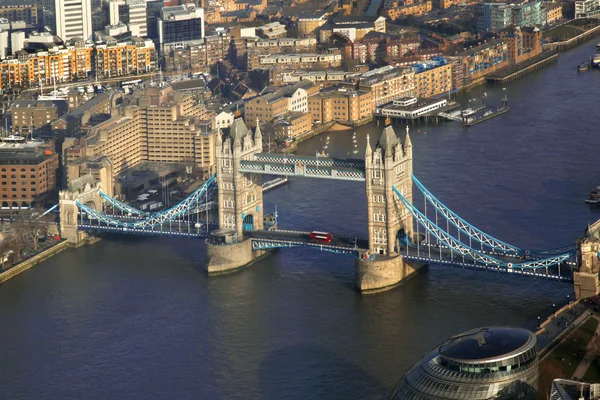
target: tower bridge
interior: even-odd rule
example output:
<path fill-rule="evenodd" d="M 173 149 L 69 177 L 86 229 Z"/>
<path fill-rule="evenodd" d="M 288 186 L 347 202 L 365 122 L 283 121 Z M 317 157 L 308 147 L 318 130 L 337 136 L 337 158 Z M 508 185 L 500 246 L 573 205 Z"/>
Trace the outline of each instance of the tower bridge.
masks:
<path fill-rule="evenodd" d="M 364 159 L 341 159 L 316 155 L 310 156 L 263 153 L 260 126 L 253 133 L 240 118 L 236 118 L 231 129 L 217 136 L 216 145 L 217 172 L 182 202 L 166 210 L 155 212 L 142 211 L 108 196 L 91 176 L 79 178 L 60 194 L 61 235 L 75 245 L 85 242 L 96 232 L 114 232 L 138 235 L 160 235 L 205 239 L 208 257 L 206 268 L 209 274 L 227 273 L 246 266 L 273 249 L 298 247 L 330 252 L 350 257 L 354 259 L 356 287 L 363 293 L 376 292 L 393 288 L 428 263 L 563 281 L 575 281 L 577 295 L 582 295 L 600 289 L 597 278 L 600 262 L 587 256 L 600 250 L 600 239 L 589 238 L 585 243 L 584 274 L 578 271 L 575 244 L 557 249 L 539 251 L 523 249 L 495 238 L 467 222 L 436 198 L 413 174 L 413 150 L 408 128 L 401 141 L 391 126 L 385 126 L 376 145 L 372 147 L 367 139 Z M 277 220 L 265 215 L 263 207 L 262 175 L 271 175 L 364 182 L 366 194 L 367 231 L 364 239 L 332 232 L 330 242 L 311 239 L 310 232 L 279 229 Z M 424 206 L 422 211 L 413 202 L 414 188 L 423 196 Z M 213 222 L 208 210 L 216 203 L 219 212 Z M 600 223 L 594 232 L 600 238 Z"/>

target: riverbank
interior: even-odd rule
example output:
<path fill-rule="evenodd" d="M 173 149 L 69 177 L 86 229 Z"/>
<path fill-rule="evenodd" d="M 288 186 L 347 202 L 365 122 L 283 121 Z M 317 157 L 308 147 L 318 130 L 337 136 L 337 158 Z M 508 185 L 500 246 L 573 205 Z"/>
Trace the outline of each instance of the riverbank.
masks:
<path fill-rule="evenodd" d="M 14 277 L 36 265 L 49 258 L 61 252 L 69 246 L 68 242 L 64 240 L 59 242 L 53 246 L 30 258 L 14 266 L 7 270 L 0 273 L 0 284 Z"/>
<path fill-rule="evenodd" d="M 582 44 L 599 35 L 600 35 L 600 24 L 570 39 L 563 41 L 543 44 L 544 51 L 553 51 L 562 52 L 570 49 L 578 45 Z"/>
<path fill-rule="evenodd" d="M 285 154 L 293 153 L 302 142 L 326 132 L 348 130 L 365 125 L 373 121 L 373 115 L 356 121 L 348 121 L 343 123 L 336 121 L 331 121 L 314 128 L 309 131 L 297 136 L 291 145 L 281 150 Z"/>

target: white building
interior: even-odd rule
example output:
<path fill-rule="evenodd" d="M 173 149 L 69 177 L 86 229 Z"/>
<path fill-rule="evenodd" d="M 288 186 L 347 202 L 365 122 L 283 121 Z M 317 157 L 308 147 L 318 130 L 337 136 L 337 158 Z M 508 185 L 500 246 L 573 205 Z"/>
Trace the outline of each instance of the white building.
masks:
<path fill-rule="evenodd" d="M 8 31 L 0 31 L 0 60 L 2 60 L 6 58 L 8 54 L 8 43 L 9 35 Z"/>
<path fill-rule="evenodd" d="M 145 37 L 147 36 L 147 8 L 145 0 L 109 0 L 109 21 L 111 26 L 117 26 L 121 23 L 126 24 L 129 30 L 134 36 Z"/>
<path fill-rule="evenodd" d="M 233 112 L 222 111 L 214 117 L 214 120 L 213 129 L 223 129 L 228 128 L 232 126 L 235 118 Z"/>
<path fill-rule="evenodd" d="M 25 38 L 25 33 L 26 32 L 22 31 L 11 32 L 11 48 L 12 54 L 15 54 L 15 52 L 23 49 L 24 48 Z"/>
<path fill-rule="evenodd" d="M 575 1 L 575 18 L 585 18 L 595 16 L 600 14 L 600 4 L 598 0 L 583 0 L 579 1 Z"/>
<path fill-rule="evenodd" d="M 77 37 L 87 40 L 91 39 L 92 32 L 91 11 L 91 0 L 55 0 L 56 31 L 57 35 L 64 41 Z"/>

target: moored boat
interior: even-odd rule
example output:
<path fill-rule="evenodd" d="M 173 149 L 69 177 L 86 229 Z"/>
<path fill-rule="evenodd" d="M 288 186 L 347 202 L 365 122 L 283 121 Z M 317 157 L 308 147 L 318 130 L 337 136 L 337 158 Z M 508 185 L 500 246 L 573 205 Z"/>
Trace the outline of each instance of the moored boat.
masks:
<path fill-rule="evenodd" d="M 578 65 L 577 70 L 580 71 L 584 71 L 589 69 L 590 65 L 590 63 L 586 61 L 587 62 L 582 62 L 582 63 Z"/>
<path fill-rule="evenodd" d="M 591 204 L 600 204 L 600 186 L 598 186 L 591 190 L 585 200 L 586 203 Z"/>
<path fill-rule="evenodd" d="M 594 68 L 600 68 L 600 53 L 597 53 L 592 60 L 591 65 Z"/>

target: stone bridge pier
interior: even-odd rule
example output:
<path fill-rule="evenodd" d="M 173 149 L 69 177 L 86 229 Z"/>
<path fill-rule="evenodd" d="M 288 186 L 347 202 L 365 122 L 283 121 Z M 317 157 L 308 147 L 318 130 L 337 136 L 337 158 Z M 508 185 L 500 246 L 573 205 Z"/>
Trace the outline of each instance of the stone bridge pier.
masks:
<path fill-rule="evenodd" d="M 79 208 L 76 204 L 77 201 L 82 204 L 101 212 L 102 210 L 102 199 L 99 192 L 102 185 L 94 179 L 92 175 L 87 175 L 76 179 L 71 182 L 67 190 L 60 191 L 59 196 L 60 222 L 60 233 L 61 237 L 65 238 L 69 244 L 76 247 L 90 243 L 94 238 L 86 232 L 78 230 Z"/>

